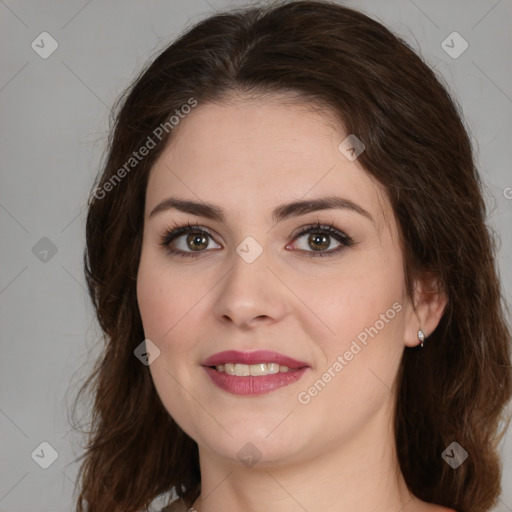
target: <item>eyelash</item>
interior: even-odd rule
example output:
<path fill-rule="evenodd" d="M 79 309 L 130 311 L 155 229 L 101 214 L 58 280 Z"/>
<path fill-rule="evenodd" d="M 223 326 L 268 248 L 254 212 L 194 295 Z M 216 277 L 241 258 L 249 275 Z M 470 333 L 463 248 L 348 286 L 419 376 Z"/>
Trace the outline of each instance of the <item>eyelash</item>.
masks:
<path fill-rule="evenodd" d="M 312 233 L 321 234 L 326 234 L 334 238 L 341 244 L 338 248 L 328 251 L 301 251 L 306 253 L 308 257 L 319 257 L 330 256 L 338 253 L 346 247 L 350 247 L 355 243 L 352 238 L 335 228 L 333 224 L 323 225 L 317 222 L 312 225 L 305 226 L 296 234 L 291 233 L 288 238 L 292 241 L 306 234 Z M 208 230 L 197 224 L 192 224 L 188 223 L 184 225 L 175 224 L 166 230 L 161 237 L 160 245 L 165 246 L 168 253 L 175 255 L 186 257 L 197 257 L 206 251 L 189 252 L 168 248 L 169 244 L 182 234 L 203 233 L 213 238 L 211 234 Z"/>

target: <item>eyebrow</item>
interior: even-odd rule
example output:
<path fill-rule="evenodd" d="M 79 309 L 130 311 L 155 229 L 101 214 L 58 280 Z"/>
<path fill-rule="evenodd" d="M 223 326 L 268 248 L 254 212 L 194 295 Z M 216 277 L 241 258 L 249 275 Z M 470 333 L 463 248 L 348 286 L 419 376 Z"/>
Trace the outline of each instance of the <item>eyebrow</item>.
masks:
<path fill-rule="evenodd" d="M 343 198 L 335 196 L 328 196 L 313 199 L 296 201 L 280 205 L 273 210 L 272 217 L 274 223 L 296 216 L 304 215 L 308 213 L 322 210 L 335 209 L 346 209 L 357 213 L 367 218 L 372 222 L 375 222 L 369 212 L 353 201 Z M 186 200 L 174 197 L 169 197 L 158 204 L 149 214 L 149 218 L 153 217 L 157 214 L 171 209 L 175 209 L 187 213 L 207 218 L 215 221 L 226 222 L 222 209 L 209 203 Z"/>

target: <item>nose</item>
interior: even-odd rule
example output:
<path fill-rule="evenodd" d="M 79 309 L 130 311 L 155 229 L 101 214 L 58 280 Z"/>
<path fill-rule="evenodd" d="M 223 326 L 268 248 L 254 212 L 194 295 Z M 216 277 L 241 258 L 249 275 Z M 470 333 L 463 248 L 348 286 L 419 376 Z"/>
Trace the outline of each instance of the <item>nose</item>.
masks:
<path fill-rule="evenodd" d="M 232 267 L 227 273 L 216 288 L 214 311 L 215 318 L 224 323 L 231 323 L 242 329 L 250 329 L 259 325 L 276 323 L 286 316 L 289 311 L 290 292 L 278 277 L 279 273 L 275 269 L 265 251 L 251 263 L 245 260 L 237 253 L 233 254 Z"/>

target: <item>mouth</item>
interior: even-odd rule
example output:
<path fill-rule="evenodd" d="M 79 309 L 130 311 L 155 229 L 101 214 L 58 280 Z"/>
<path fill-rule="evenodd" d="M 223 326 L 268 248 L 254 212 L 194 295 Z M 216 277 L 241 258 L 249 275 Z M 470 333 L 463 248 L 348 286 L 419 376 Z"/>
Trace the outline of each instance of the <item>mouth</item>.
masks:
<path fill-rule="evenodd" d="M 225 351 L 213 355 L 206 359 L 202 364 L 213 383 L 223 390 L 236 395 L 258 395 L 265 394 L 298 381 L 311 366 L 306 363 L 272 351 L 239 352 L 235 351 Z"/>
<path fill-rule="evenodd" d="M 251 370 L 255 372 L 254 375 L 283 372 L 309 367 L 308 363 L 304 362 L 274 351 L 266 350 L 260 350 L 249 352 L 241 352 L 233 350 L 229 350 L 214 354 L 206 359 L 201 365 L 214 368 L 220 371 L 231 372 L 234 365 L 236 371 L 249 371 L 249 373 L 244 373 L 241 375 L 252 375 Z"/>
<path fill-rule="evenodd" d="M 208 367 L 231 376 L 263 376 L 272 374 L 294 372 L 301 368 L 289 368 L 288 366 L 275 363 L 260 363 L 248 365 L 249 364 L 231 363 L 227 363 Z"/>

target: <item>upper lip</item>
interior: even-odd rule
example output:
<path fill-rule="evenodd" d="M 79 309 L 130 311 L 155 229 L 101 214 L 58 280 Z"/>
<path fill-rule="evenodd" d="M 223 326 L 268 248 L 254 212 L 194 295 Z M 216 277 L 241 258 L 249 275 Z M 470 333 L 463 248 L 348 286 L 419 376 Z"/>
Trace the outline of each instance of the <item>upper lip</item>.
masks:
<path fill-rule="evenodd" d="M 286 366 L 291 369 L 296 369 L 310 366 L 306 363 L 273 351 L 265 350 L 261 350 L 249 352 L 241 352 L 233 350 L 229 350 L 214 354 L 203 361 L 202 366 L 216 366 L 228 363 L 236 363 L 248 365 L 262 363 L 275 363 Z"/>

